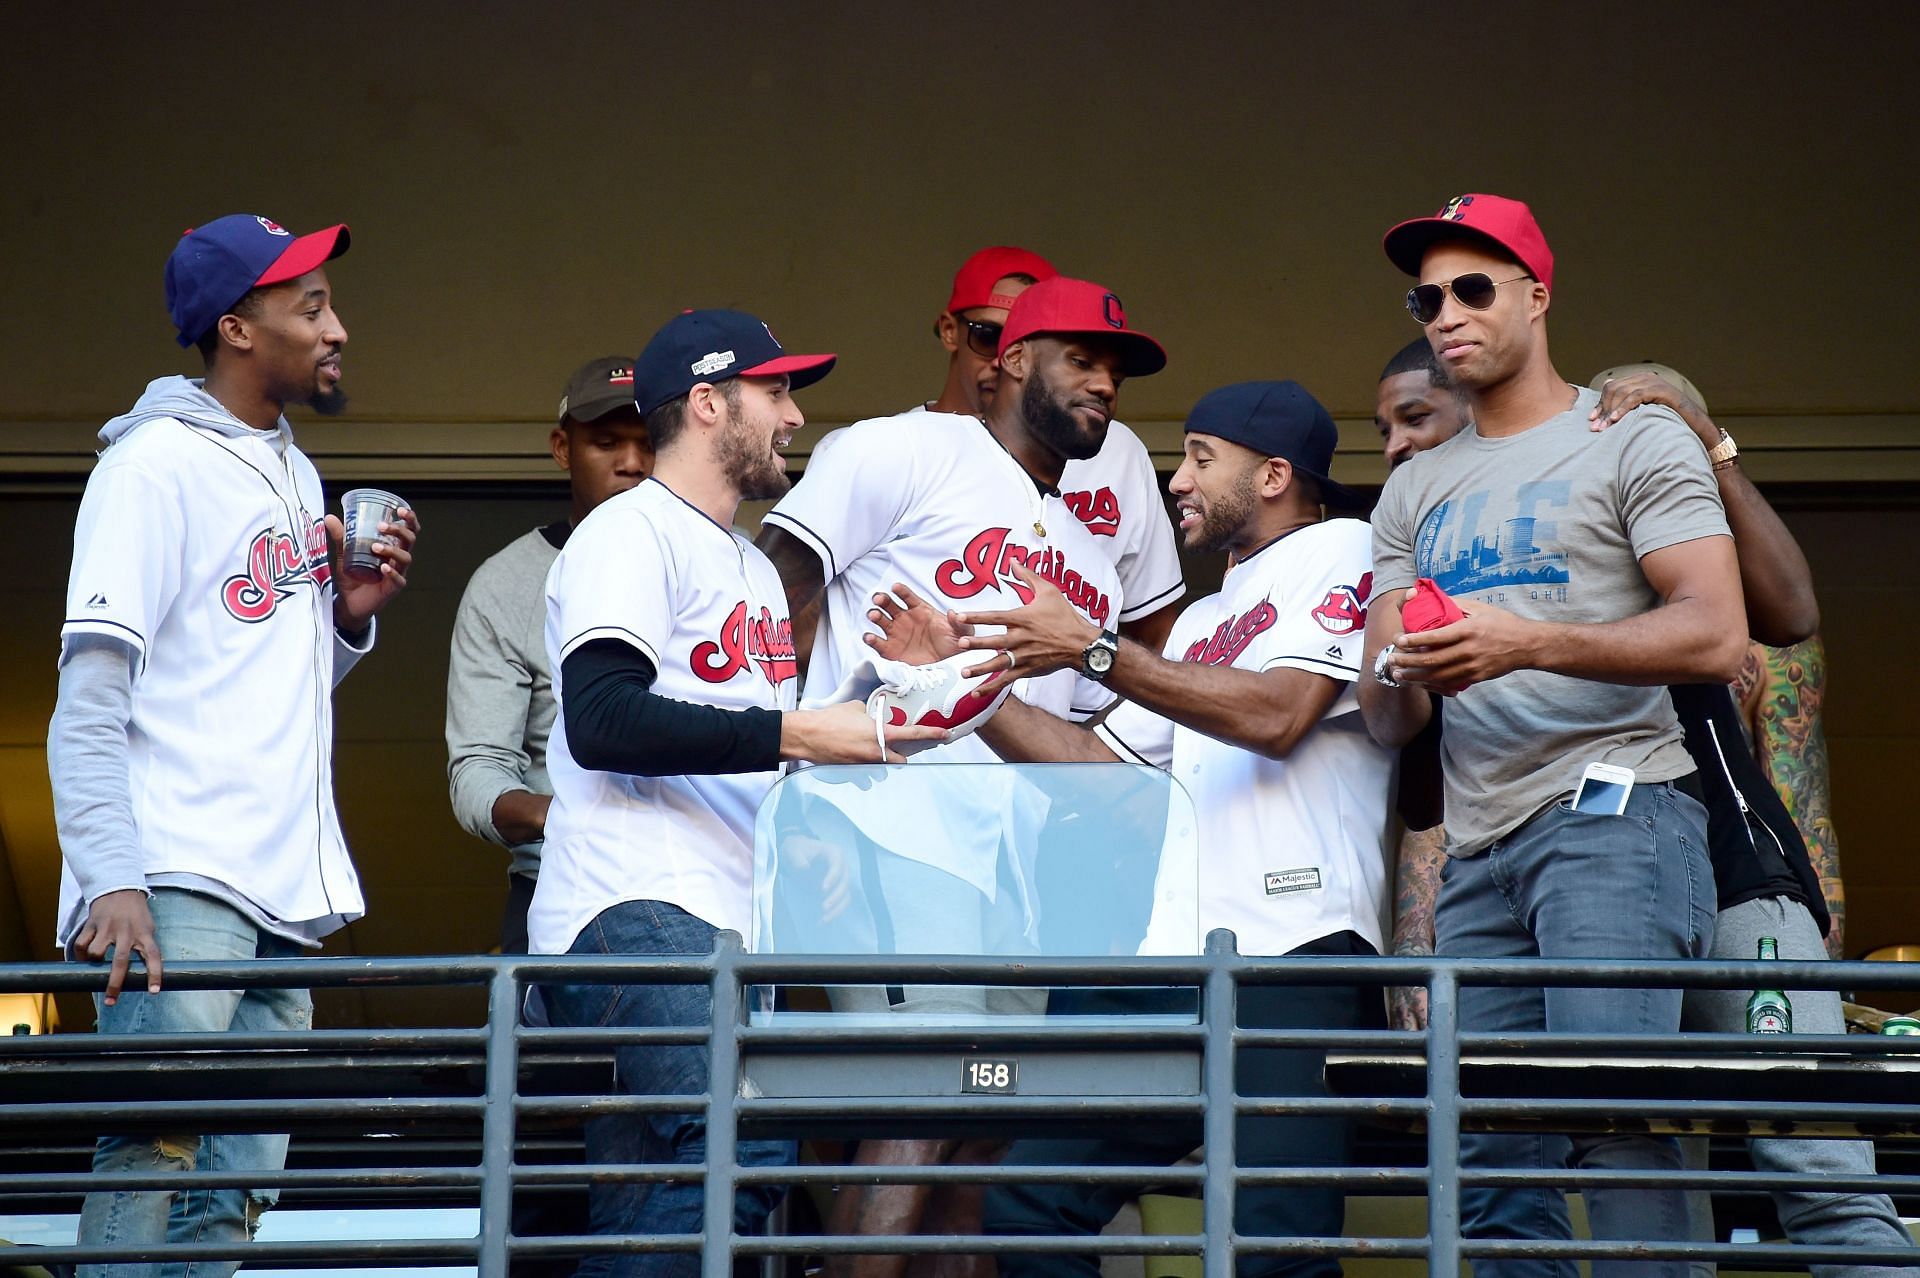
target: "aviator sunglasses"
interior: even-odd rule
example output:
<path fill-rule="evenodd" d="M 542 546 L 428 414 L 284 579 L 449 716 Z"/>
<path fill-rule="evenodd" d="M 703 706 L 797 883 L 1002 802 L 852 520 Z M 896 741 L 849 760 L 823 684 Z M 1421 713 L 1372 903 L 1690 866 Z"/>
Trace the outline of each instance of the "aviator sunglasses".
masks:
<path fill-rule="evenodd" d="M 966 344 L 977 355 L 984 359 L 991 360 L 996 359 L 1003 326 L 999 323 L 956 317 L 965 329 Z"/>
<path fill-rule="evenodd" d="M 1484 310 L 1493 305 L 1498 285 L 1534 278 L 1529 273 L 1506 280 L 1494 281 L 1486 273 L 1474 272 L 1460 275 L 1447 283 L 1428 283 L 1415 286 L 1407 292 L 1405 301 L 1408 311 L 1422 326 L 1431 323 L 1439 314 L 1446 294 L 1450 292 L 1461 304 L 1471 309 Z"/>

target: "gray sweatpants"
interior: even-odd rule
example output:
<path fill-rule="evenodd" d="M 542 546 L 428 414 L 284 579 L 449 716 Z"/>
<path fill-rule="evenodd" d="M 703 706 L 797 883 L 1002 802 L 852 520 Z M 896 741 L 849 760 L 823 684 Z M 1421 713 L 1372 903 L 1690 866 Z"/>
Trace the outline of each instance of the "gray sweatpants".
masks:
<path fill-rule="evenodd" d="M 1896 1247 L 1912 1243 L 1885 1194 L 1782 1192 L 1771 1195 L 1789 1241 L 1804 1245 Z M 1718 912 L 1710 958 L 1726 960 L 1754 960 L 1760 936 L 1776 937 L 1781 960 L 1824 960 L 1827 956 L 1824 942 L 1807 908 L 1790 898 L 1774 897 L 1747 902 Z M 1755 1170 L 1788 1173 L 1820 1173 L 1855 1177 L 1875 1175 L 1873 1144 L 1868 1141 L 1754 1138 L 1747 1144 Z M 1742 1032 L 1748 992 L 1739 990 L 1688 990 L 1683 1007 L 1683 1029 L 1705 1032 Z M 1789 996 L 1795 1033 L 1838 1034 L 1846 1032 L 1840 996 L 1835 990 L 1790 990 Z M 1912 1269 L 1852 1264 L 1811 1265 L 1813 1278 L 1858 1278 L 1912 1274 Z M 1704 1242 L 1715 1238 L 1710 1199 L 1704 1190 L 1687 1196 L 1693 1237 Z M 1704 1137 L 1682 1140 L 1689 1167 L 1706 1165 Z M 1715 1272 L 1712 1264 L 1696 1263 L 1694 1278 L 1706 1278 Z"/>

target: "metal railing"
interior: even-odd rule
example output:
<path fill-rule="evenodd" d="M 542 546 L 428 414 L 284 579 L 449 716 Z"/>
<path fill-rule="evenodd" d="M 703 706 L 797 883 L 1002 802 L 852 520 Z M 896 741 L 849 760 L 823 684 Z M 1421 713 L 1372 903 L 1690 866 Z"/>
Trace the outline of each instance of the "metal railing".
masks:
<path fill-rule="evenodd" d="M 711 957 L 317 959 L 168 965 L 169 989 L 423 985 L 485 987 L 484 1028 L 0 1039 L 0 1160 L 0 1216 L 22 1202 L 46 1203 L 111 1189 L 266 1188 L 414 1203 L 424 1195 L 479 1208 L 473 1238 L 42 1248 L 0 1254 L 39 1265 L 244 1257 L 251 1266 L 475 1265 L 485 1278 L 505 1276 L 509 1260 L 595 1253 L 701 1252 L 703 1278 L 725 1278 L 737 1257 L 767 1257 L 766 1268 L 832 1254 L 1009 1252 L 1201 1257 L 1207 1278 L 1229 1278 L 1237 1255 L 1329 1255 L 1425 1261 L 1430 1272 L 1453 1273 L 1475 1257 L 1683 1259 L 1793 1266 L 1826 1263 L 1920 1266 L 1920 1251 L 1639 1240 L 1573 1241 L 1462 1238 L 1459 1193 L 1465 1187 L 1661 1185 L 1750 1195 L 1783 1190 L 1920 1196 L 1920 1174 L 1887 1174 L 1861 1179 L 1732 1171 L 1512 1170 L 1461 1166 L 1462 1126 L 1589 1130 L 1619 1122 L 1730 1135 L 1761 1122 L 1784 1134 L 1854 1129 L 1895 1142 L 1920 1135 L 1920 1039 L 1841 1036 L 1462 1034 L 1458 998 L 1463 985 L 1913 990 L 1920 975 L 1899 963 L 1767 963 L 1240 957 L 1221 931 L 1199 957 L 1114 959 L 889 958 L 746 955 L 730 933 Z M 1198 1234 L 1057 1237 L 736 1235 L 733 1196 L 742 1184 L 1095 1183 L 1195 1190 L 1206 1205 Z M 742 1129 L 798 1132 L 916 1120 L 1019 1133 L 1036 1121 L 1119 1121 L 1192 1122 L 1205 1141 L 1199 1166 L 1019 1167 L 737 1166 L 735 1146 Z M 831 1015 L 769 1023 L 746 1014 L 753 988 L 898 983 L 1191 989 L 1198 998 L 1193 1024 L 1076 1022 L 1075 1016 L 1004 1025 L 849 1024 Z M 1100 1096 L 993 1094 L 881 1095 L 862 1085 L 891 1053 L 1164 1052 L 1193 1059 L 1196 1087 Z M 32 1165 L 36 1152 L 121 1131 L 291 1130 L 297 1134 L 412 1134 L 414 1140 L 360 1145 L 361 1164 L 277 1172 L 97 1173 Z M 1463 1095 L 1463 1076 L 1502 1056 L 1570 1060 L 1590 1075 L 1603 1063 L 1672 1057 L 1711 1073 L 1716 1062 L 1824 1061 L 1820 1100 L 1782 1094 L 1739 1100 L 1636 1094 Z M 514 1196 L 604 1182 L 702 1183 L 702 1232 L 662 1236 L 514 1235 Z M 1230 1204 L 1235 1187 L 1295 1185 L 1427 1197 L 1424 1237 L 1271 1238 L 1236 1234 Z M 1236 1162 L 1237 1117 L 1331 1113 L 1424 1133 L 1424 1165 L 1244 1169 Z M 1269 985 L 1427 986 L 1430 1020 L 1424 1033 L 1250 1029 L 1234 1024 L 1239 988 Z M 705 984 L 713 1012 L 706 1027 L 558 1029 L 522 1023 L 527 986 L 560 983 Z M 705 1164 L 534 1163 L 519 1157 L 534 1136 L 596 1115 L 702 1112 L 708 1127 Z M 1241 1047 L 1308 1047 L 1400 1069 L 1406 1083 L 1378 1094 L 1246 1098 L 1235 1093 L 1234 1050 Z M 706 1044 L 714 1083 L 704 1096 L 634 1096 L 588 1087 L 616 1045 Z M 742 1084 L 756 1062 L 785 1050 L 844 1052 L 847 1086 L 839 1096 L 768 1096 Z M 48 964 L 0 966 L 0 992 L 98 990 L 100 968 Z M 451 1133 L 454 1164 L 364 1162 L 369 1150 L 417 1150 Z"/>

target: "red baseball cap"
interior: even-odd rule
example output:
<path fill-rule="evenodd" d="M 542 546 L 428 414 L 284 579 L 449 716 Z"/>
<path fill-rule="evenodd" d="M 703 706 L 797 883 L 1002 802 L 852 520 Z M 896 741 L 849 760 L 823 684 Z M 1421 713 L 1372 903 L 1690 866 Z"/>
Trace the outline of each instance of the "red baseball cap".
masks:
<path fill-rule="evenodd" d="M 998 350 L 1001 355 L 1013 344 L 1033 335 L 1083 335 L 1110 340 L 1123 350 L 1126 376 L 1145 376 L 1161 371 L 1168 361 L 1163 348 L 1151 337 L 1127 327 L 1123 306 L 1115 294 L 1098 283 L 1060 276 L 1031 285 L 1016 299 L 1003 329 Z"/>
<path fill-rule="evenodd" d="M 1036 282 L 1056 278 L 1060 273 L 1049 261 L 1032 252 L 1015 246 L 990 246 L 972 254 L 956 274 L 946 309 L 951 313 L 988 306 L 1011 310 L 1014 299 L 1007 295 L 993 293 L 993 286 L 1001 279 L 1014 275 L 1031 276 Z"/>
<path fill-rule="evenodd" d="M 1389 230 L 1383 238 L 1383 247 L 1391 262 L 1406 274 L 1418 277 L 1426 248 L 1438 240 L 1453 238 L 1487 242 L 1512 258 L 1550 290 L 1553 286 L 1553 255 L 1533 214 L 1524 202 L 1496 195 L 1479 193 L 1454 197 L 1434 216 L 1403 221 Z"/>

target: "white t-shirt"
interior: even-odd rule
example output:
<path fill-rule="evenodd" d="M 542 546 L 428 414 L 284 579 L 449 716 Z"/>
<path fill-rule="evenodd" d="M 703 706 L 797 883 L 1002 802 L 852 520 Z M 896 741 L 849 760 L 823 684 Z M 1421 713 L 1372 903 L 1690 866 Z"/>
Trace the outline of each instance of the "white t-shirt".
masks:
<path fill-rule="evenodd" d="M 1304 527 L 1235 565 L 1219 593 L 1189 605 L 1174 624 L 1164 655 L 1168 658 L 1262 672 L 1289 667 L 1327 676 L 1345 685 L 1323 717 L 1281 761 L 1219 741 L 1129 701 L 1119 704 L 1096 731 L 1124 759 L 1167 768 L 1193 799 L 1199 827 L 1199 921 L 1201 933 L 1221 926 L 1235 931 L 1242 954 L 1280 955 L 1316 938 L 1351 929 L 1383 952 L 1388 920 L 1390 802 L 1396 755 L 1373 742 L 1365 729 L 1352 686 L 1359 673 L 1371 576 L 1371 530 L 1363 521 L 1342 519 Z"/>
<path fill-rule="evenodd" d="M 563 661 L 580 644 L 609 637 L 632 645 L 656 667 L 655 695 L 729 709 L 791 710 L 795 706 L 796 661 L 783 588 L 773 565 L 744 536 L 715 522 L 654 478 L 601 504 L 576 528 L 547 576 L 546 644 L 559 711 L 549 743 L 548 766 L 553 792 L 538 883 L 529 913 L 529 948 L 536 953 L 564 953 L 596 914 L 623 901 L 657 900 L 676 905 L 715 927 L 750 933 L 753 819 L 779 770 L 744 774 L 643 777 L 583 769 L 566 745 Z"/>
<path fill-rule="evenodd" d="M 809 697 L 827 697 L 870 651 L 864 642 L 872 596 L 902 581 L 937 608 L 993 612 L 1023 605 L 1031 593 L 1012 571 L 1013 562 L 1024 562 L 1060 588 L 1081 614 L 1103 628 L 1118 627 L 1124 596 L 1112 562 L 1058 495 L 1046 494 L 976 417 L 916 411 L 896 417 L 864 421 L 845 429 L 830 449 L 816 450 L 802 479 L 764 518 L 810 546 L 822 560 L 826 599 L 807 677 Z M 1112 692 L 1068 669 L 1017 684 L 1014 695 L 1061 717 L 1079 721 L 1111 704 Z M 913 755 L 914 762 L 993 762 L 995 756 L 976 735 Z"/>
<path fill-rule="evenodd" d="M 322 490 L 312 463 L 283 435 L 248 430 L 236 421 L 218 430 L 163 415 L 135 426 L 105 451 L 88 482 L 78 515 L 61 644 L 80 634 L 106 635 L 138 650 L 128 736 L 129 789 L 147 886 L 201 886 L 227 890 L 277 932 L 313 941 L 364 913 L 364 899 L 336 817 L 331 763 L 336 642 Z M 72 867 L 63 860 L 58 936 L 63 945 L 83 922 L 87 905 Z M 224 414 L 210 398 L 202 412 Z"/>

